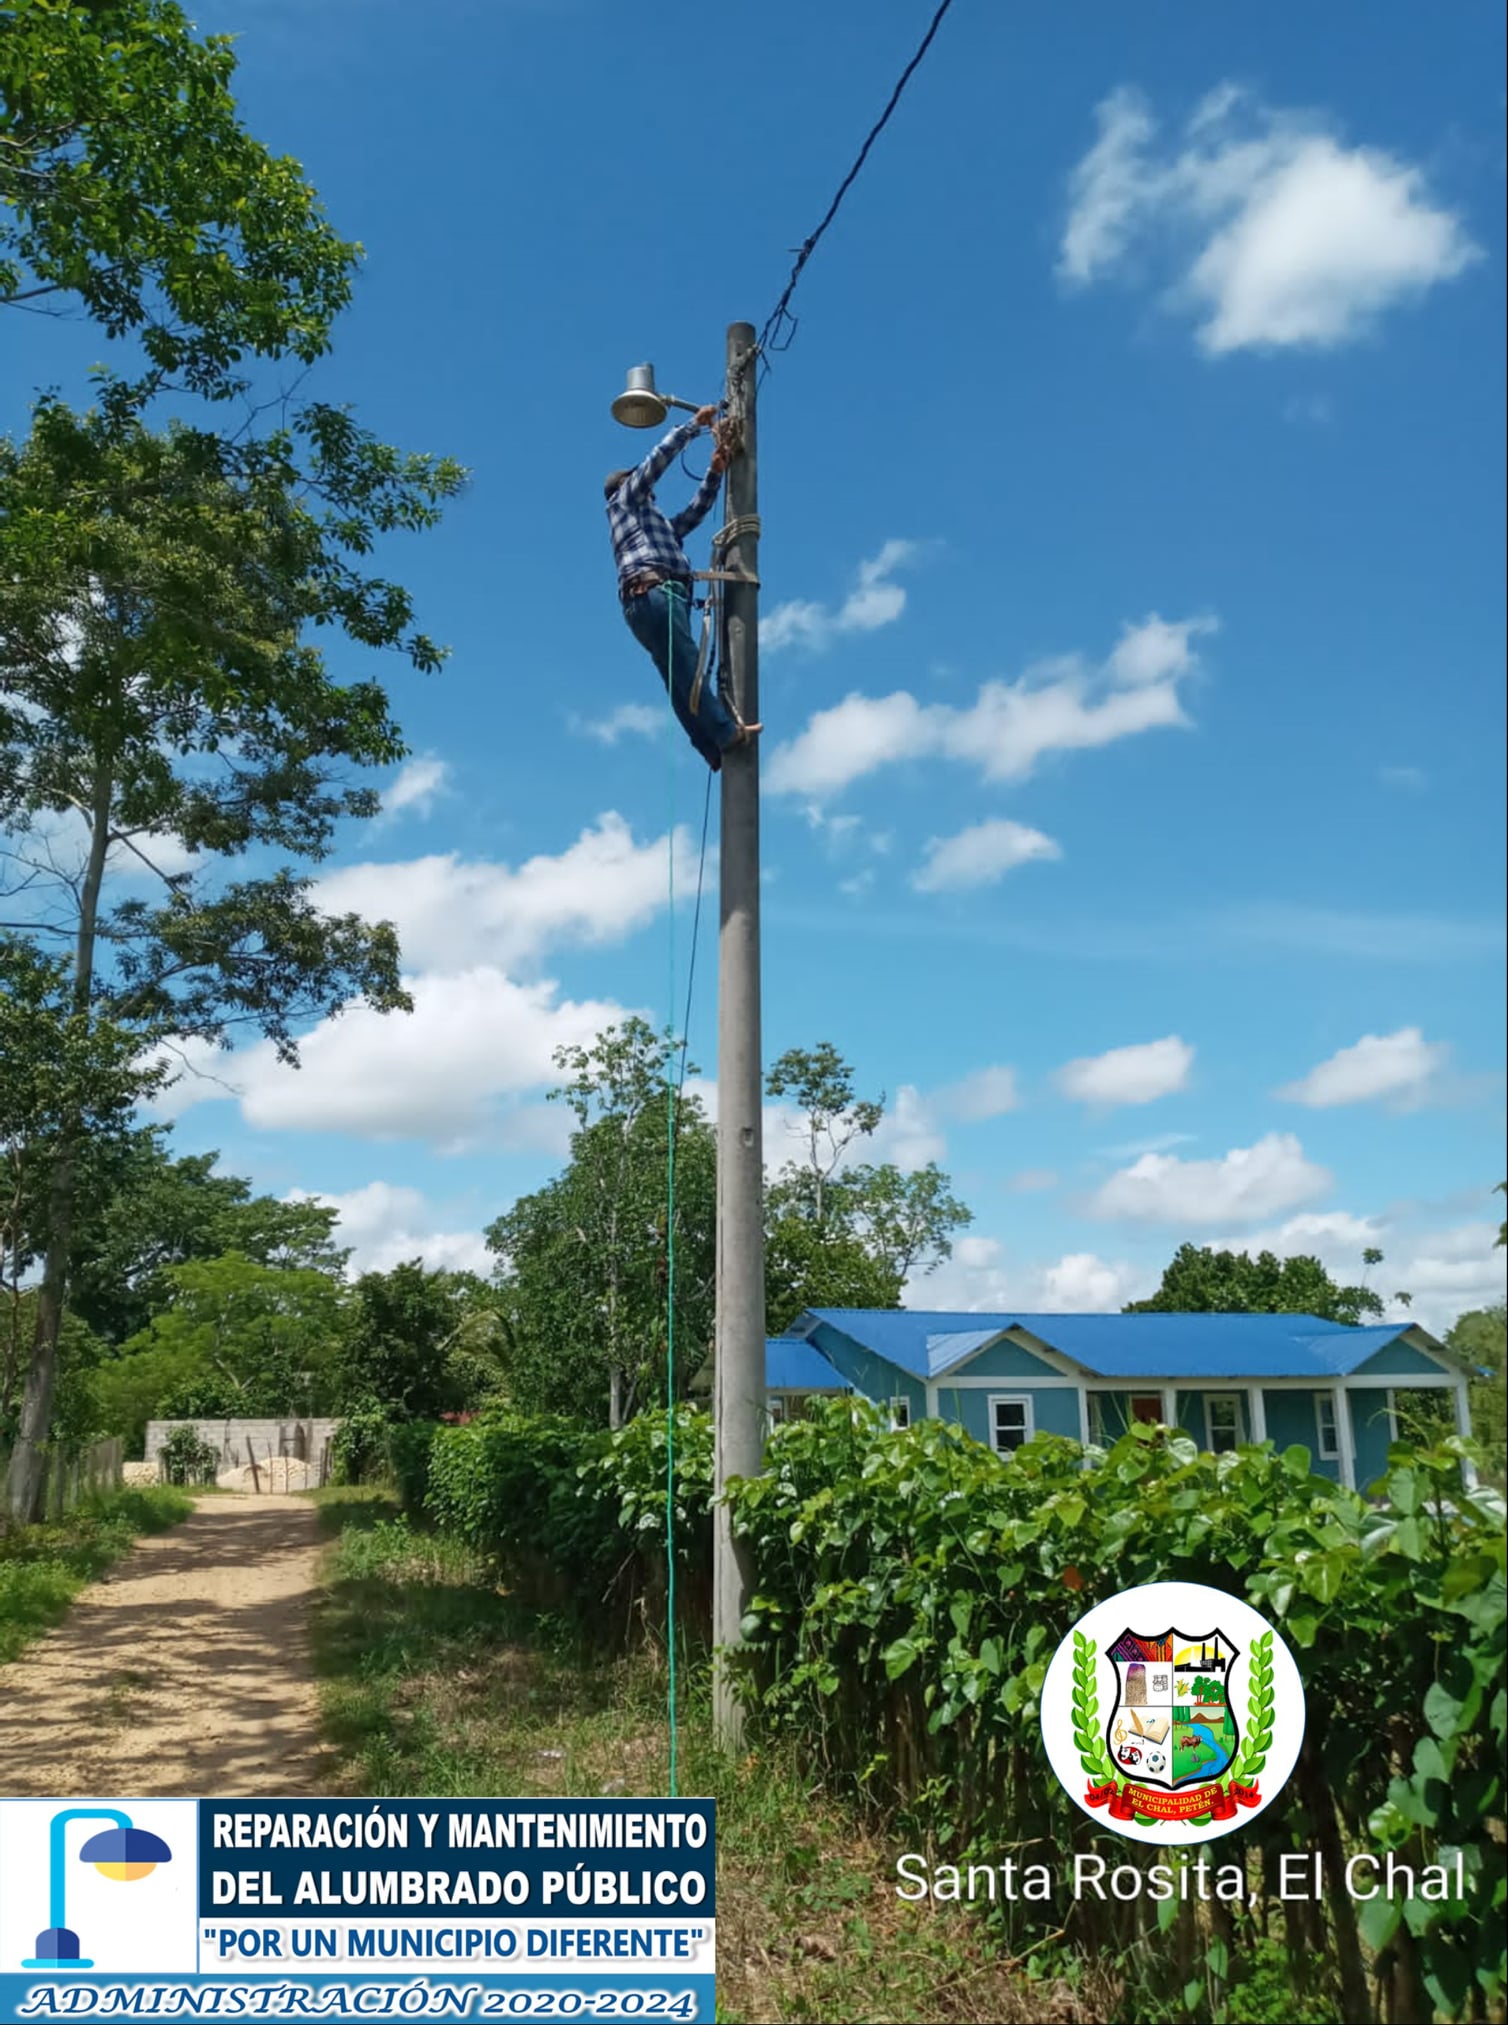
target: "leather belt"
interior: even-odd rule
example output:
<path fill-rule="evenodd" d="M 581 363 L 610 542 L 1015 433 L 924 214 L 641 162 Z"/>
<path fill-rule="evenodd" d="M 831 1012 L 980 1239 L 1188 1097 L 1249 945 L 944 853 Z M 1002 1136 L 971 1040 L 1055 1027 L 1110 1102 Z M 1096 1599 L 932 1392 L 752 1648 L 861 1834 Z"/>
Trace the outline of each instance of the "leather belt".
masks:
<path fill-rule="evenodd" d="M 623 603 L 646 594 L 654 589 L 670 584 L 689 594 L 690 586 L 682 579 L 677 577 L 669 578 L 654 574 L 645 574 L 627 580 L 623 585 L 620 593 Z"/>

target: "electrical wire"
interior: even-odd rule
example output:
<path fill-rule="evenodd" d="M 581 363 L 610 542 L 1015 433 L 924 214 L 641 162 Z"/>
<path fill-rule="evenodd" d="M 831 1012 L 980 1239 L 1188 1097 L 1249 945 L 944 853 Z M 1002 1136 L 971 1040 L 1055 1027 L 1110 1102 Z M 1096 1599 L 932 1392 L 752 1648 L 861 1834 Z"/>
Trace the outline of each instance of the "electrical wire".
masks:
<path fill-rule="evenodd" d="M 881 115 L 870 130 L 859 153 L 839 187 L 820 223 L 799 249 L 784 290 L 759 335 L 755 349 L 765 361 L 771 351 L 780 352 L 789 348 L 799 323 L 788 307 L 805 266 L 836 214 L 847 193 L 864 166 L 871 149 L 895 111 L 911 77 L 923 61 L 953 0 L 941 0 L 923 39 L 896 84 Z"/>

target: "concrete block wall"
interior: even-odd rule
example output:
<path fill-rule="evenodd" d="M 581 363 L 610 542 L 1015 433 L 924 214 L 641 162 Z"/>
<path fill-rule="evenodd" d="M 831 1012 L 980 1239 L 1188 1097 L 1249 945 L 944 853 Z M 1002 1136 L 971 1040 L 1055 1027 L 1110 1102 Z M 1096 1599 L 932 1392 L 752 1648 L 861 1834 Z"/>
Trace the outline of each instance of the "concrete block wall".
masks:
<path fill-rule="evenodd" d="M 292 1418 L 283 1419 L 198 1419 L 188 1423 L 178 1420 L 152 1420 L 147 1425 L 144 1455 L 147 1462 L 155 1463 L 164 1441 L 180 1425 L 191 1424 L 199 1440 L 217 1449 L 221 1470 L 241 1468 L 253 1460 L 260 1464 L 275 1455 L 305 1460 L 319 1468 L 341 1420 L 334 1418 Z"/>

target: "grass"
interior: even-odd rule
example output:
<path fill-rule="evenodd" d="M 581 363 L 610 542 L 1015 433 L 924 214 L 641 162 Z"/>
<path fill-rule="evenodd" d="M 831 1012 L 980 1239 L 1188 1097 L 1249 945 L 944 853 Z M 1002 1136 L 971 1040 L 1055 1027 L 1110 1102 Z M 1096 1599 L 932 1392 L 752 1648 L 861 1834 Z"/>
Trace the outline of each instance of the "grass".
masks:
<path fill-rule="evenodd" d="M 648 1655 L 616 1660 L 582 1652 L 567 1625 L 523 1609 L 499 1592 L 468 1552 L 449 1539 L 408 1529 L 384 1494 L 365 1489 L 316 1493 L 322 1525 L 331 1537 L 314 1634 L 327 1732 L 342 1756 L 337 1788 L 370 1796 L 658 1796 L 668 1792 L 665 1676 Z M 981 1916 L 960 1908 L 911 1906 L 893 1895 L 895 1846 L 849 1815 L 780 1753 L 753 1752 L 734 1763 L 710 1745 L 705 1679 L 692 1677 L 680 1720 L 679 1789 L 718 1801 L 718 2017 L 730 2025 L 756 2021 L 840 2021 L 840 2025 L 998 2020 L 1060 2025 L 1103 2014 L 1056 1980 L 1037 1980 L 1002 1959 Z"/>
<path fill-rule="evenodd" d="M 167 1487 L 126 1488 L 87 1500 L 60 1521 L 19 1528 L 0 1536 L 0 1664 L 13 1659 L 64 1616 L 75 1596 L 123 1556 L 139 1536 L 164 1530 L 188 1516 L 194 1501 L 187 1492 Z"/>

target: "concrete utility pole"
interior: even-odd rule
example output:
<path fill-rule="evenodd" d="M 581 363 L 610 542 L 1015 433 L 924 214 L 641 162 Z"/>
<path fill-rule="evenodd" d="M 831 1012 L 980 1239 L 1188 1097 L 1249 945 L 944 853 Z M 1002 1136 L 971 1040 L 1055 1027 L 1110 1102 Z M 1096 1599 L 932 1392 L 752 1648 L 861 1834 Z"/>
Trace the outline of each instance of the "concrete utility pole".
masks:
<path fill-rule="evenodd" d="M 725 755 L 721 771 L 720 914 L 718 1064 L 718 1182 L 715 1383 L 715 1481 L 719 1492 L 729 1477 L 758 1475 L 763 1463 L 765 1399 L 765 1338 L 760 921 L 759 741 L 755 738 Z M 736 322 L 727 331 L 727 412 L 739 435 L 728 469 L 728 523 L 740 528 L 722 560 L 724 568 L 754 577 L 758 575 L 755 329 Z M 758 590 L 753 582 L 724 585 L 726 671 L 733 709 L 744 723 L 758 722 Z M 748 1555 L 734 1540 L 727 1510 L 718 1504 L 714 1519 L 714 1642 L 720 1653 L 736 1645 L 752 1591 Z M 742 1741 L 742 1711 L 720 1659 L 714 1679 L 714 1720 L 718 1742 L 733 1749 Z"/>

